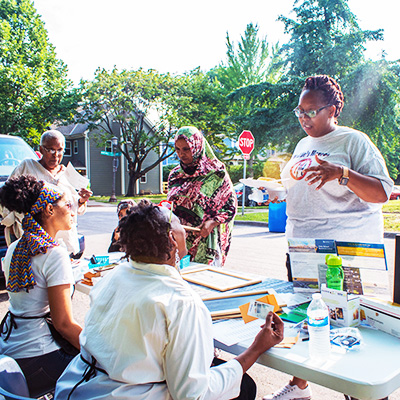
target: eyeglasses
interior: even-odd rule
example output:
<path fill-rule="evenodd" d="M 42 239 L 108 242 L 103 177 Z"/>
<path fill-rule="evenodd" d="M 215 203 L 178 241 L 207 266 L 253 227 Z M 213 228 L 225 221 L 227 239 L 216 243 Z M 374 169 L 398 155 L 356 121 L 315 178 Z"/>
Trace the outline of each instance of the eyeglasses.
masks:
<path fill-rule="evenodd" d="M 46 147 L 42 145 L 43 149 L 47 150 L 45 151 L 47 152 L 51 154 L 52 155 L 56 155 L 54 154 L 60 155 L 64 154 L 65 150 L 63 149 L 58 149 L 58 150 L 46 148 Z"/>
<path fill-rule="evenodd" d="M 72 208 L 72 203 L 71 201 L 67 201 L 63 204 L 60 204 L 56 203 L 59 207 L 63 207 L 66 206 L 70 211 Z"/>
<path fill-rule="evenodd" d="M 303 111 L 298 107 L 296 107 L 293 111 L 298 118 L 303 115 L 305 115 L 310 118 L 312 118 L 316 117 L 319 112 L 324 109 L 328 107 L 332 106 L 332 104 L 328 104 L 316 110 Z"/>
<path fill-rule="evenodd" d="M 158 207 L 162 207 L 166 208 L 170 210 L 169 220 L 169 224 L 171 224 L 173 211 L 173 202 L 168 201 L 166 200 L 162 200 L 158 205 Z"/>

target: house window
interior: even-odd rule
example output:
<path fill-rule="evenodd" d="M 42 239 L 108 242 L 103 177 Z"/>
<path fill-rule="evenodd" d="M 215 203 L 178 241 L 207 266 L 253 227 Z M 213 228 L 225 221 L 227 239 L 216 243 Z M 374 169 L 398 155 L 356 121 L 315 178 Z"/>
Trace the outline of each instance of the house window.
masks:
<path fill-rule="evenodd" d="M 70 141 L 66 141 L 65 144 L 65 149 L 64 156 L 70 157 L 71 155 L 71 143 Z"/>
<path fill-rule="evenodd" d="M 73 143 L 74 154 L 78 154 L 78 140 L 74 140 Z"/>
<path fill-rule="evenodd" d="M 143 184 L 147 183 L 147 173 L 145 174 L 144 175 L 140 177 L 140 183 L 144 183 Z"/>

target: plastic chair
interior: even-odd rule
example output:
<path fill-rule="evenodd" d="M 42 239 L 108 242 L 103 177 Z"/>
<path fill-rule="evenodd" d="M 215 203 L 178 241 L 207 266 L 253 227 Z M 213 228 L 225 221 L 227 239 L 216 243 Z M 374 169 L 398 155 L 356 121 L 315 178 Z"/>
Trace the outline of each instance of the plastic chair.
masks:
<path fill-rule="evenodd" d="M 30 400 L 28 387 L 26 381 L 25 377 L 18 364 L 14 359 L 8 356 L 4 355 L 0 355 L 0 399 L 4 398 L 7 400 L 11 399 Z"/>

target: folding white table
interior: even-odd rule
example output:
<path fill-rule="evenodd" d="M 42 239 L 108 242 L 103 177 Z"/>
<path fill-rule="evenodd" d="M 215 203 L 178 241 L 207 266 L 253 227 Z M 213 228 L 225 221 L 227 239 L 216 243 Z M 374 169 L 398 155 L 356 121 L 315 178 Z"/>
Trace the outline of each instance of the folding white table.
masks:
<path fill-rule="evenodd" d="M 310 360 L 308 354 L 308 342 L 299 342 L 290 349 L 272 348 L 260 356 L 257 362 L 268 367 L 290 374 L 362 400 L 376 400 L 384 398 L 400 387 L 400 339 L 380 331 L 364 328 L 359 328 L 364 340 L 363 346 L 358 350 L 350 351 L 344 354 L 332 352 L 328 360 L 322 364 L 318 365 Z M 215 340 L 215 346 L 227 352 L 237 355 L 243 352 L 253 341 L 249 340 L 232 346 L 227 346 Z"/>

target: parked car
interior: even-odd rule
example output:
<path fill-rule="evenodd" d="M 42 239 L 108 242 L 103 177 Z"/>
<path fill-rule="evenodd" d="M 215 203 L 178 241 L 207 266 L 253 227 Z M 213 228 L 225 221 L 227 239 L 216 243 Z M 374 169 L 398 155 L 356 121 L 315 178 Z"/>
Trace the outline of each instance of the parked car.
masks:
<path fill-rule="evenodd" d="M 398 186 L 394 186 L 392 192 L 390 196 L 390 200 L 400 200 L 400 187 Z"/>
<path fill-rule="evenodd" d="M 245 206 L 253 207 L 257 206 L 262 203 L 268 199 L 268 195 L 267 193 L 256 188 L 245 185 Z M 243 183 L 238 183 L 234 185 L 239 207 L 242 206 L 243 188 Z"/>
<path fill-rule="evenodd" d="M 16 166 L 19 165 L 22 160 L 29 158 L 38 159 L 37 155 L 34 151 L 24 140 L 19 137 L 6 135 L 0 135 L 0 186 L 2 186 Z M 4 226 L 0 224 L 0 259 L 5 255 L 7 248 L 4 233 Z M 0 272 L 0 277 L 4 275 L 1 267 Z"/>

